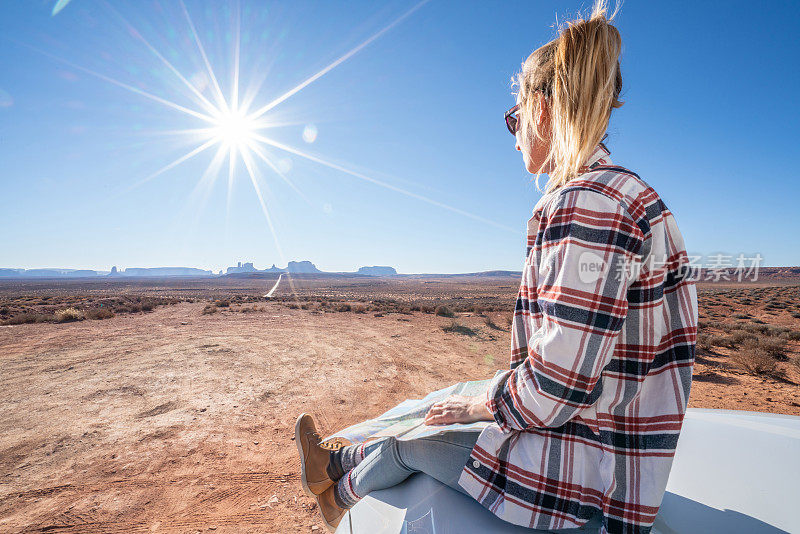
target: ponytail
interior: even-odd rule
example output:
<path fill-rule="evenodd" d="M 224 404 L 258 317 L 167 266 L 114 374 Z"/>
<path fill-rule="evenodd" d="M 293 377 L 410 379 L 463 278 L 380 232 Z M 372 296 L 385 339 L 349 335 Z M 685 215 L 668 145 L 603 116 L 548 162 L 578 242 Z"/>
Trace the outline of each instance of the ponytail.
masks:
<path fill-rule="evenodd" d="M 619 96 L 623 84 L 618 60 L 621 50 L 621 38 L 619 32 L 611 23 L 619 7 L 607 18 L 606 0 L 597 0 L 588 20 L 580 19 L 567 23 L 557 38 L 537 50 L 528 57 L 518 77 L 520 104 L 527 128 L 523 128 L 523 135 L 532 135 L 541 140 L 545 134 L 536 130 L 534 118 L 541 112 L 541 98 L 547 99 L 552 124 L 549 133 L 550 149 L 543 168 L 550 167 L 547 192 L 554 190 L 579 174 L 583 165 L 606 133 L 612 109 L 622 106 Z"/>

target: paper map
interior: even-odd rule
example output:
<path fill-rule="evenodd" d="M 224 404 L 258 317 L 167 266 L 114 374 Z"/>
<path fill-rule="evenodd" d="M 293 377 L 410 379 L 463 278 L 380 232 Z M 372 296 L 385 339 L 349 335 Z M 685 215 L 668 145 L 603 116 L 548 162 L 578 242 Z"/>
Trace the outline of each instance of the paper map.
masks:
<path fill-rule="evenodd" d="M 475 396 L 484 396 L 491 379 L 484 380 L 461 382 L 430 393 L 421 399 L 408 399 L 375 418 L 350 426 L 323 439 L 321 446 L 330 449 L 335 449 L 345 445 L 360 443 L 391 436 L 401 440 L 405 440 L 434 435 L 449 431 L 482 430 L 493 422 L 483 421 L 467 424 L 435 425 L 424 425 L 424 416 L 432 405 L 452 395 Z"/>

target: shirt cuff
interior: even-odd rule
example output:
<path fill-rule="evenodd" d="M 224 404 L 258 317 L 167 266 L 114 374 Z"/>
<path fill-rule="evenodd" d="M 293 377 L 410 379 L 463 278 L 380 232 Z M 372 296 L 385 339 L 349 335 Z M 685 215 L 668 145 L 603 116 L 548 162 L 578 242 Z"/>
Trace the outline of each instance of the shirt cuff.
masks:
<path fill-rule="evenodd" d="M 506 382 L 513 371 L 511 370 L 505 370 L 494 377 L 487 388 L 485 405 L 487 409 L 493 416 L 495 421 L 503 433 L 509 433 L 514 429 L 507 424 L 506 417 L 499 409 L 497 400 L 501 397 L 504 390 Z"/>

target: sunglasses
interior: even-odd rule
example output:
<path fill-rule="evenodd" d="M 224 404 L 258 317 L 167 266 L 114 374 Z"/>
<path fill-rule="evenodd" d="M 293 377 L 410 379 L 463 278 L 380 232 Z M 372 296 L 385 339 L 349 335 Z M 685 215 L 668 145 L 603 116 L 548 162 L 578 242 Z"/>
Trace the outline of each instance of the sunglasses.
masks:
<path fill-rule="evenodd" d="M 506 125 L 509 131 L 512 135 L 516 135 L 518 129 L 519 121 L 518 110 L 519 112 L 519 103 L 504 113 L 504 117 Z"/>

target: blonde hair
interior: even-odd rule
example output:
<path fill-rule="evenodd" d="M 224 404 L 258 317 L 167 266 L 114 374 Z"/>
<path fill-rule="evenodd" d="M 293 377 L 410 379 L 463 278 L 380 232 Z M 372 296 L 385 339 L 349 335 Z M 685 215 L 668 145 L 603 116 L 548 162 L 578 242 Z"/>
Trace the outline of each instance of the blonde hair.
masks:
<path fill-rule="evenodd" d="M 549 135 L 550 149 L 543 166 L 536 171 L 536 188 L 543 168 L 552 167 L 546 189 L 547 193 L 557 189 L 579 174 L 583 165 L 606 133 L 612 109 L 623 105 L 619 98 L 622 82 L 618 58 L 621 50 L 621 38 L 617 29 L 610 23 L 619 9 L 619 4 L 608 18 L 606 0 L 597 0 L 588 19 L 578 18 L 561 29 L 558 37 L 531 53 L 524 63 L 515 83 L 518 87 L 522 136 L 530 143 L 531 136 L 544 141 L 544 135 L 535 125 L 535 119 L 541 111 L 541 100 L 546 99 L 550 111 L 551 125 Z"/>

